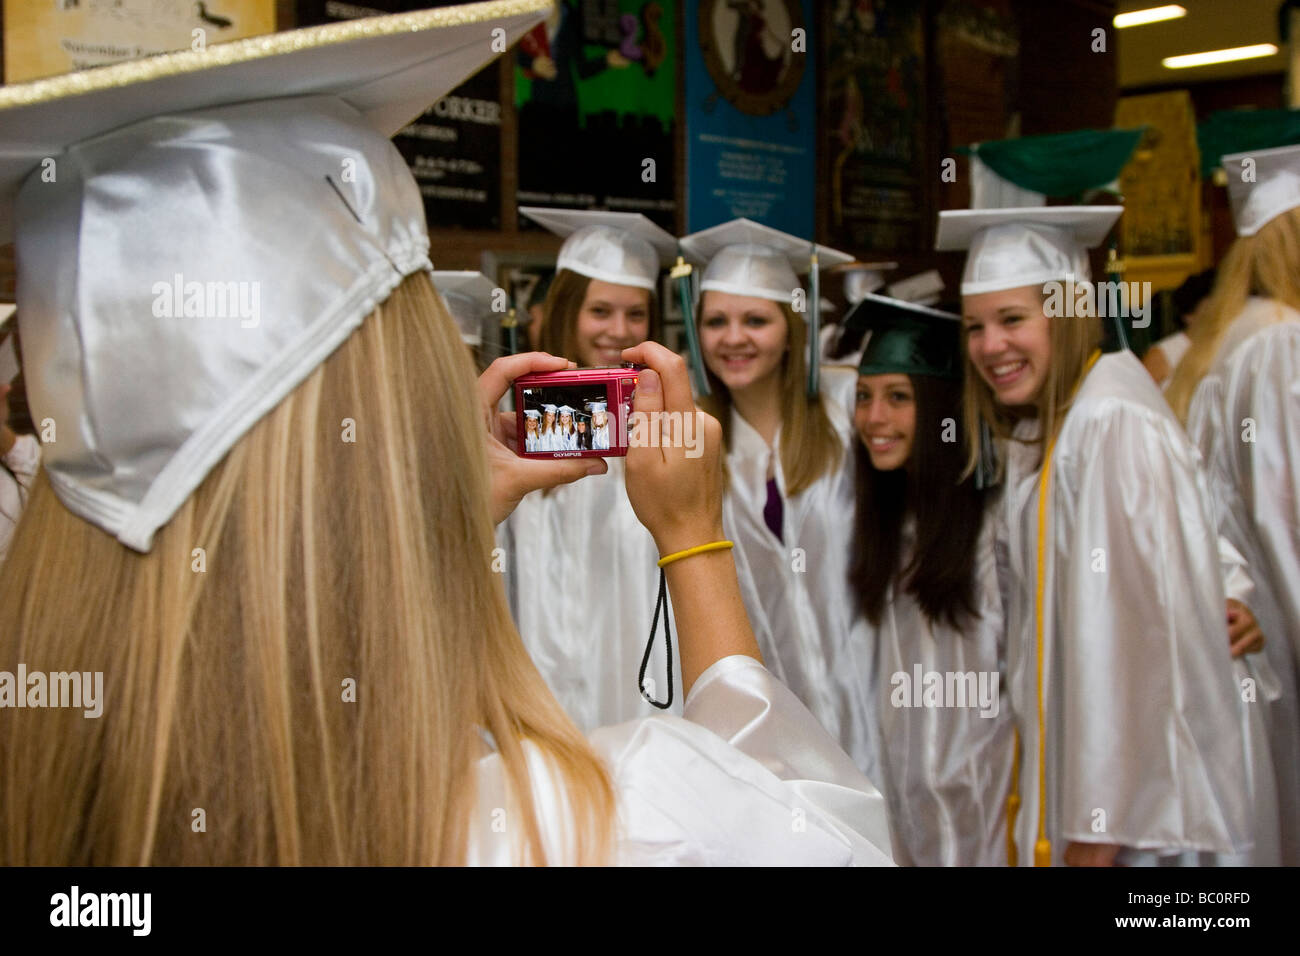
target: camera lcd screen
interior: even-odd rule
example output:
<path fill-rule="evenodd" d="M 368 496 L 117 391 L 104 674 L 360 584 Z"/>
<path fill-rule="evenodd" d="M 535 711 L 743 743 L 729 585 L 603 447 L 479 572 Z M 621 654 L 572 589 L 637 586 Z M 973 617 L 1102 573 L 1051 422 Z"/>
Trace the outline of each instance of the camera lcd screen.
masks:
<path fill-rule="evenodd" d="M 552 386 L 527 387 L 522 390 L 524 416 L 523 451 L 528 452 L 550 452 L 607 450 L 619 444 L 612 434 L 615 417 L 610 410 L 605 383 L 572 383 Z"/>

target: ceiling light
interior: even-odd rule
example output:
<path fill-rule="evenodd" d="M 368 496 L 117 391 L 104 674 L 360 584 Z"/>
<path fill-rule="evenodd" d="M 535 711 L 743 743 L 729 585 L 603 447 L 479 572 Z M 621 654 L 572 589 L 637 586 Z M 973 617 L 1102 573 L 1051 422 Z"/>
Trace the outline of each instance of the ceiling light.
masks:
<path fill-rule="evenodd" d="M 1278 53 L 1278 47 L 1273 44 L 1267 43 L 1248 46 L 1167 57 L 1162 59 L 1162 66 L 1171 69 L 1179 69 L 1270 56 Z"/>
<path fill-rule="evenodd" d="M 1186 16 L 1186 10 L 1180 5 L 1165 5 L 1156 7 L 1117 14 L 1112 21 L 1116 28 L 1120 29 L 1180 18 Z"/>

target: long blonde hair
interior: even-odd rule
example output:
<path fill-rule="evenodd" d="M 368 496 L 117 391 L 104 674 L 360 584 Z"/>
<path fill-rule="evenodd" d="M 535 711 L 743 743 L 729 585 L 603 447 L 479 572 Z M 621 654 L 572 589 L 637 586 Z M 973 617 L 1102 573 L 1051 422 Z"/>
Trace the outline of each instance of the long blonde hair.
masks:
<path fill-rule="evenodd" d="M 1237 237 L 1218 270 L 1214 287 L 1201 307 L 1199 321 L 1189 328 L 1190 346 L 1176 369 L 1165 396 L 1179 418 L 1185 422 L 1194 393 L 1213 362 L 1225 331 L 1242 313 L 1250 296 L 1259 295 L 1278 301 L 1294 309 L 1300 309 L 1300 209 L 1293 209 L 1272 219 L 1253 235 Z"/>
<path fill-rule="evenodd" d="M 787 350 L 782 359 L 780 374 L 781 440 L 780 458 L 787 496 L 796 495 L 836 467 L 845 451 L 843 442 L 833 427 L 821 397 L 809 398 L 806 393 L 807 370 L 807 323 L 789 304 L 777 302 L 787 322 Z M 699 403 L 702 409 L 722 423 L 724 447 L 730 444 L 732 399 L 728 389 L 716 375 L 705 367 L 711 395 L 701 397 Z"/>
<path fill-rule="evenodd" d="M 1074 394 L 1083 377 L 1089 357 L 1100 346 L 1102 331 L 1093 303 L 1092 314 L 1080 315 L 1079 311 L 1088 312 L 1088 300 L 1081 300 L 1075 308 L 1075 315 L 1047 318 L 1050 344 L 1050 358 L 1046 379 L 1032 410 L 1040 424 L 1037 441 L 1056 435 L 1072 403 Z M 1024 415 L 996 403 L 993 391 L 980 375 L 970 357 L 966 324 L 962 325 L 963 374 L 962 401 L 967 457 L 963 478 L 972 474 L 979 463 L 979 438 L 981 421 L 987 424 L 996 438 L 1009 441 L 1016 424 Z M 1048 296 L 1039 289 L 1040 309 Z"/>
<path fill-rule="evenodd" d="M 494 543 L 482 425 L 477 417 L 440 414 L 446 404 L 476 393 L 470 360 L 426 273 L 410 276 L 325 363 L 244 436 L 156 537 L 152 552 L 137 555 L 64 509 L 42 474 L 37 481 L 0 581 L 0 667 L 104 672 L 105 699 L 99 720 L 74 709 L 9 710 L 0 726 L 0 865 L 133 864 L 448 864 L 465 860 L 470 830 L 487 831 L 472 815 L 481 727 L 495 740 L 509 786 L 508 825 L 520 862 L 545 862 L 524 753 L 532 744 L 566 784 L 575 861 L 605 861 L 610 851 L 614 796 L 606 770 L 544 685 L 511 622 L 499 576 L 490 571 Z M 346 418 L 355 422 L 355 443 L 341 438 Z"/>

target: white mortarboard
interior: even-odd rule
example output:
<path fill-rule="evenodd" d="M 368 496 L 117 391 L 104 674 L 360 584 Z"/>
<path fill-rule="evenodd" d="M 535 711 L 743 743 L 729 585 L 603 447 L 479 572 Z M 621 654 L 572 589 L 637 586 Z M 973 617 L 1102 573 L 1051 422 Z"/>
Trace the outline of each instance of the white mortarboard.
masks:
<path fill-rule="evenodd" d="M 889 297 L 926 305 L 933 305 L 940 301 L 940 294 L 946 285 L 937 269 L 932 269 L 887 285 L 887 293 Z"/>
<path fill-rule="evenodd" d="M 1226 175 L 1229 198 L 1238 236 L 1250 236 L 1279 215 L 1300 206 L 1300 144 L 1278 148 L 1228 155 L 1222 157 L 1222 165 Z"/>
<path fill-rule="evenodd" d="M 12 225 L 16 239 L 19 312 L 33 415 L 58 421 L 59 441 L 46 446 L 43 465 L 63 505 L 135 550 L 149 551 L 155 534 L 243 435 L 323 362 L 409 274 L 430 268 L 423 202 L 409 168 L 388 137 L 493 58 L 492 31 L 500 27 L 510 43 L 542 19 L 550 6 L 542 0 L 510 0 L 332 24 L 109 66 L 0 88 L 0 240 Z"/>
<path fill-rule="evenodd" d="M 526 409 L 524 413 L 527 418 L 541 419 L 541 412 L 536 409 Z"/>
<path fill-rule="evenodd" d="M 553 404 L 547 403 L 542 406 L 543 410 L 550 414 L 554 415 L 558 411 L 557 406 Z"/>
<path fill-rule="evenodd" d="M 865 296 L 876 292 L 885 285 L 884 272 L 897 268 L 897 262 L 883 262 L 873 263 L 857 261 L 835 267 L 834 272 L 842 277 L 845 297 L 850 306 L 860 302 Z"/>
<path fill-rule="evenodd" d="M 558 407 L 558 411 L 561 415 L 566 414 L 572 416 L 575 410 L 571 406 L 563 405 Z"/>
<path fill-rule="evenodd" d="M 607 402 L 590 402 L 587 406 L 588 408 L 593 414 L 606 411 L 607 407 Z"/>
<path fill-rule="evenodd" d="M 567 269 L 585 276 L 607 282 L 652 290 L 656 289 L 661 268 L 673 262 L 676 255 L 676 241 L 673 236 L 640 213 L 633 213 L 523 206 L 519 211 L 555 234 L 566 238 L 557 257 L 556 270 Z"/>
<path fill-rule="evenodd" d="M 433 271 L 432 276 L 434 283 L 461 332 L 462 340 L 473 347 L 481 344 L 486 326 L 490 326 L 489 318 L 492 314 L 492 299 L 496 288 L 489 278 L 479 271 Z"/>
<path fill-rule="evenodd" d="M 795 289 L 801 287 L 796 274 L 810 272 L 813 244 L 809 241 L 741 217 L 682 238 L 681 246 L 687 256 L 699 264 L 707 263 L 700 284 L 700 292 L 714 291 L 766 299 L 788 304 L 792 303 Z M 819 269 L 852 262 L 853 256 L 825 246 L 816 245 Z"/>
<path fill-rule="evenodd" d="M 1057 206 L 941 211 L 935 248 L 940 251 L 969 249 L 960 293 L 968 295 L 1032 285 L 1072 277 L 1079 282 L 1091 279 L 1087 250 L 1101 244 L 1123 210 L 1123 206 Z"/>

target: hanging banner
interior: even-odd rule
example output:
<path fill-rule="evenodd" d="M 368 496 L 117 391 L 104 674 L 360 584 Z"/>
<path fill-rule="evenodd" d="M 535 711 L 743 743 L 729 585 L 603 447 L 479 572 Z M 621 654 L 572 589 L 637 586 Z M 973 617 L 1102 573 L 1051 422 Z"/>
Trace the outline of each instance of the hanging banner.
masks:
<path fill-rule="evenodd" d="M 828 184 L 830 244 L 871 250 L 918 251 L 928 249 L 929 223 L 924 221 L 924 195 L 920 177 L 924 160 L 924 68 L 923 0 L 895 0 L 888 4 L 836 4 L 829 14 L 823 87 L 825 99 L 822 148 L 825 180 Z"/>
<path fill-rule="evenodd" d="M 814 131 L 816 126 L 815 71 L 811 3 L 806 0 L 689 0 L 684 4 L 687 147 L 687 230 L 693 232 L 736 217 L 745 217 L 811 239 L 814 226 Z"/>
<path fill-rule="evenodd" d="M 197 50 L 222 42 L 275 32 L 275 0 L 204 0 L 197 2 L 160 3 L 155 0 L 10 0 L 4 4 L 4 82 L 13 83 L 179 50 Z"/>
<path fill-rule="evenodd" d="M 428 228 L 500 229 L 501 201 L 501 104 L 499 67 L 495 61 L 452 91 L 392 138 L 406 160 L 423 194 Z M 298 26 L 304 26 L 446 5 L 418 0 L 367 0 L 365 5 L 328 0 L 298 0 Z"/>
<path fill-rule="evenodd" d="M 670 0 L 558 0 L 549 18 L 522 38 L 516 54 L 516 101 L 519 125 L 518 203 L 641 212 L 672 232 L 675 228 L 676 21 L 677 5 Z"/>

